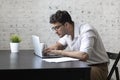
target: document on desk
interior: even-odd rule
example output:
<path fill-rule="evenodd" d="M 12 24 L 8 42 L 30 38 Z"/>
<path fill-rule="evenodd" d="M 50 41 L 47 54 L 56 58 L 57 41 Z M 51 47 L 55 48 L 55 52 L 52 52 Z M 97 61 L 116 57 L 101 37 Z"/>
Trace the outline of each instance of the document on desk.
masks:
<path fill-rule="evenodd" d="M 57 62 L 55 63 L 62 62 L 71 61 L 75 61 L 79 60 L 79 59 L 68 57 L 61 57 L 59 58 L 51 58 L 43 59 L 44 61 L 49 62 Z"/>

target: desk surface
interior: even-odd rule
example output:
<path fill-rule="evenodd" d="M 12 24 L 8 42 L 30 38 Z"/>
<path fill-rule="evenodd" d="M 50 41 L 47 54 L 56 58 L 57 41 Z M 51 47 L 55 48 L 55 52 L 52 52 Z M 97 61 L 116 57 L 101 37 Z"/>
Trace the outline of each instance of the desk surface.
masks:
<path fill-rule="evenodd" d="M 85 62 L 81 61 L 71 61 L 67 62 L 53 63 L 48 62 L 44 61 L 39 57 L 32 53 L 35 51 L 31 50 L 22 50 L 18 52 L 20 53 L 11 53 L 10 50 L 0 50 L 0 69 L 49 69 L 53 68 L 51 69 L 55 68 L 53 69 L 57 68 L 55 69 L 60 68 L 87 68 L 89 67 Z"/>
<path fill-rule="evenodd" d="M 88 65 L 84 62 L 80 61 L 59 62 L 61 63 L 52 63 L 43 61 L 42 59 L 34 54 L 33 55 L 33 50 L 21 50 L 19 53 L 15 54 L 10 52 L 10 50 L 0 50 L 0 75 L 2 79 L 9 79 L 7 78 L 14 80 L 20 79 L 23 80 L 28 80 L 26 79 L 35 80 L 48 80 L 53 79 L 51 80 L 56 80 L 56 78 L 59 78 L 61 80 L 90 80 L 90 68 L 91 70 L 90 66 L 86 66 Z M 5 77 L 6 76 L 8 77 Z"/>

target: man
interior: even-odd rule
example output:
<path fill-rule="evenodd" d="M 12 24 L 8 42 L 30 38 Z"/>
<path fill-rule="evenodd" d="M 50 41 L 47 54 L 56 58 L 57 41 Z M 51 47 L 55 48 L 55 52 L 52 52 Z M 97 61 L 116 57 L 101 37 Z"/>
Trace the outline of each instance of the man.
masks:
<path fill-rule="evenodd" d="M 51 46 L 44 50 L 45 53 L 51 52 L 49 53 L 60 55 L 67 56 L 79 59 L 82 61 L 86 61 L 87 62 L 92 66 L 91 73 L 91 80 L 106 80 L 108 71 L 107 63 L 109 62 L 109 58 L 108 57 L 105 49 L 101 39 L 98 33 L 95 28 L 94 28 L 88 24 L 84 24 L 76 25 L 72 20 L 70 15 L 67 11 L 63 11 L 59 10 L 54 14 L 52 14 L 50 18 L 50 22 L 53 26 L 52 28 L 60 38 L 55 44 Z M 70 51 L 64 50 L 68 45 L 70 49 Z"/>

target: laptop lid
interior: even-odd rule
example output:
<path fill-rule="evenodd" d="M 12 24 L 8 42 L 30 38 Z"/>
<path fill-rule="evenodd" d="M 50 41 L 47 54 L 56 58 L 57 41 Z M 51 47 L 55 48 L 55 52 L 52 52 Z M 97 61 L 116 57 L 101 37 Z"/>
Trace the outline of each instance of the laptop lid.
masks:
<path fill-rule="evenodd" d="M 52 58 L 63 57 L 60 55 L 52 55 L 54 54 L 47 55 L 43 55 L 43 53 L 44 43 L 41 43 L 39 38 L 40 37 L 36 35 L 32 35 L 32 38 L 34 50 L 34 54 L 42 58 Z"/>
<path fill-rule="evenodd" d="M 38 36 L 34 35 L 32 35 L 32 39 L 33 43 L 34 51 L 35 54 L 41 57 L 43 57 L 42 53 L 43 47 L 42 49 L 42 44 L 41 44 Z"/>

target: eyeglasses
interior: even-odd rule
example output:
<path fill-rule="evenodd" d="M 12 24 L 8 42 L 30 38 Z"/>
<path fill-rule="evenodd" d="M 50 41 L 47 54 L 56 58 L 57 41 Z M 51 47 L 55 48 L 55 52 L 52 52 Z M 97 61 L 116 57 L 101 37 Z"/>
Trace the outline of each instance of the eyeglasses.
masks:
<path fill-rule="evenodd" d="M 51 28 L 52 30 L 56 30 L 60 28 L 60 27 L 64 25 L 58 25 L 60 26 L 56 26 Z"/>

